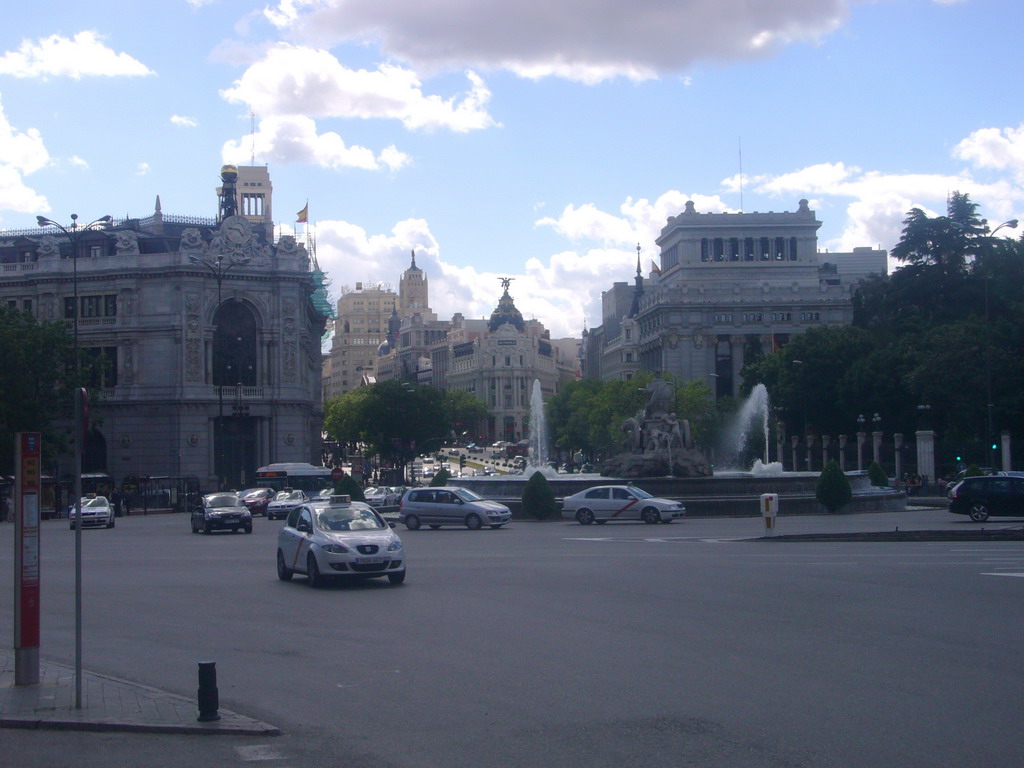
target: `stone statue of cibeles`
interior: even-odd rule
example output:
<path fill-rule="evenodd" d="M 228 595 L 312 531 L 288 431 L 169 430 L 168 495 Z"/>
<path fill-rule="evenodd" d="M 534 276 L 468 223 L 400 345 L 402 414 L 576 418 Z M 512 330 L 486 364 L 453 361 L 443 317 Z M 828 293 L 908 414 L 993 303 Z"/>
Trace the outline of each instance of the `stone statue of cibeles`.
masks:
<path fill-rule="evenodd" d="M 602 475 L 628 478 L 664 476 L 707 476 L 713 474 L 710 465 L 694 443 L 689 421 L 673 412 L 674 392 L 672 384 L 659 376 L 650 382 L 645 389 L 647 400 L 642 412 L 625 420 L 621 426 L 624 437 L 624 452 L 603 462 L 600 471 Z"/>

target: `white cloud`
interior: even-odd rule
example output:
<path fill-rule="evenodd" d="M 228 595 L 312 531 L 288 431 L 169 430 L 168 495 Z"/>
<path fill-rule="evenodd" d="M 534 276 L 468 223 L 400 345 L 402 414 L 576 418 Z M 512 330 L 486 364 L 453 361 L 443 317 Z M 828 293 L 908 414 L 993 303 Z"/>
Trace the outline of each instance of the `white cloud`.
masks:
<path fill-rule="evenodd" d="M 222 150 L 222 161 L 239 164 L 248 162 L 254 152 L 265 162 L 302 163 L 336 169 L 347 168 L 359 168 L 365 170 L 398 170 L 409 162 L 409 157 L 392 146 L 387 147 L 377 156 L 372 149 L 356 145 L 348 146 L 339 134 L 332 132 L 318 133 L 316 124 L 311 118 L 300 116 L 270 117 L 260 120 L 256 134 L 244 136 L 237 141 L 227 141 Z"/>
<path fill-rule="evenodd" d="M 301 40 L 328 46 L 342 40 L 376 43 L 389 55 L 424 70 L 470 67 L 510 70 L 528 77 L 556 76 L 589 83 L 620 76 L 639 80 L 686 69 L 698 61 L 733 61 L 769 56 L 783 46 L 797 42 L 816 42 L 839 26 L 848 16 L 849 0 L 776 0 L 770 3 L 753 3 L 748 0 L 638 0 L 629 4 L 618 0 L 521 0 L 512 3 L 505 0 L 419 0 L 414 4 L 403 0 L 283 0 L 265 12 L 270 22 Z"/>
<path fill-rule="evenodd" d="M 170 122 L 175 125 L 182 127 L 189 127 L 189 128 L 198 126 L 198 121 L 195 119 L 190 117 L 177 115 L 171 115 Z"/>
<path fill-rule="evenodd" d="M 17 132 L 7 119 L 0 103 L 0 210 L 9 210 L 25 213 L 48 212 L 50 208 L 46 198 L 24 184 L 24 177 L 45 167 L 52 162 L 38 129 L 29 128 L 24 132 Z"/>
<path fill-rule="evenodd" d="M 150 164 L 146 162 L 139 162 L 136 167 L 136 175 L 140 176 L 144 176 L 148 174 L 150 170 Z"/>
<path fill-rule="evenodd" d="M 85 159 L 78 156 L 71 156 L 68 160 L 69 164 L 75 167 L 83 170 L 87 170 L 90 168 L 89 164 Z"/>
<path fill-rule="evenodd" d="M 145 76 L 155 74 L 139 61 L 125 53 L 117 53 L 102 42 L 102 37 L 94 31 L 87 30 L 78 33 L 71 39 L 56 34 L 32 42 L 24 39 L 16 52 L 6 52 L 0 59 L 0 73 L 22 78 L 70 77 L 74 79 L 91 76 Z"/>
<path fill-rule="evenodd" d="M 1018 180 L 1024 181 L 1024 123 L 1014 128 L 988 128 L 975 131 L 957 145 L 954 149 L 954 156 L 958 158 L 972 163 L 980 168 L 989 168 L 999 170 L 1010 170 Z"/>
<path fill-rule="evenodd" d="M 448 129 L 459 133 L 496 126 L 486 109 L 491 94 L 481 78 L 473 72 L 465 73 L 470 86 L 467 92 L 446 99 L 436 95 L 425 95 L 415 72 L 395 65 L 381 65 L 376 71 L 347 69 L 328 51 L 282 44 L 268 51 L 264 57 L 249 67 L 232 87 L 220 92 L 227 101 L 246 105 L 265 115 L 307 115 L 313 117 L 395 119 L 410 129 Z"/>

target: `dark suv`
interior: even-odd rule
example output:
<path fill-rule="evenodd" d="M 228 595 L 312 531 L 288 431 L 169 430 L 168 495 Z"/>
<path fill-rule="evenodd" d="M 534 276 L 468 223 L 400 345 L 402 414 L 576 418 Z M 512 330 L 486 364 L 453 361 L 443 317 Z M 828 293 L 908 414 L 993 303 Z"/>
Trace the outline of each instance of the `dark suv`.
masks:
<path fill-rule="evenodd" d="M 992 516 L 1003 516 L 1024 517 L 1024 477 L 1001 475 L 990 475 L 965 478 L 950 491 L 950 513 L 969 515 L 973 521 L 982 522 Z"/>

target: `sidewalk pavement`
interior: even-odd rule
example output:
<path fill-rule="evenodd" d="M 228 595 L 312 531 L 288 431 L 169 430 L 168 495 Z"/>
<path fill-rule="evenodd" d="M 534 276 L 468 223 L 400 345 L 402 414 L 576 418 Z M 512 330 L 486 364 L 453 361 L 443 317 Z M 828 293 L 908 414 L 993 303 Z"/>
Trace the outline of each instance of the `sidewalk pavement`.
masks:
<path fill-rule="evenodd" d="M 74 667 L 39 659 L 39 684 L 24 686 L 15 686 L 15 651 L 0 648 L 0 728 L 171 733 L 251 735 L 280 735 L 276 727 L 224 709 L 219 710 L 220 720 L 198 723 L 198 701 L 143 685 L 82 670 L 81 708 L 75 708 L 76 691 Z"/>

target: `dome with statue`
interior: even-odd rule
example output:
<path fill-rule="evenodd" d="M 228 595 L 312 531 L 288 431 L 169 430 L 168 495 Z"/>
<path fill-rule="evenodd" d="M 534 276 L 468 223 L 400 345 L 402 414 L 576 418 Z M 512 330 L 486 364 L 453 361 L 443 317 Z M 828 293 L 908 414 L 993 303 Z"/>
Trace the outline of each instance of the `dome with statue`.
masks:
<path fill-rule="evenodd" d="M 522 314 L 515 306 L 514 302 L 508 291 L 511 278 L 501 278 L 504 288 L 504 292 L 499 301 L 498 305 L 491 314 L 488 325 L 489 330 L 493 332 L 506 323 L 511 323 L 518 331 L 523 331 L 525 326 Z"/>

